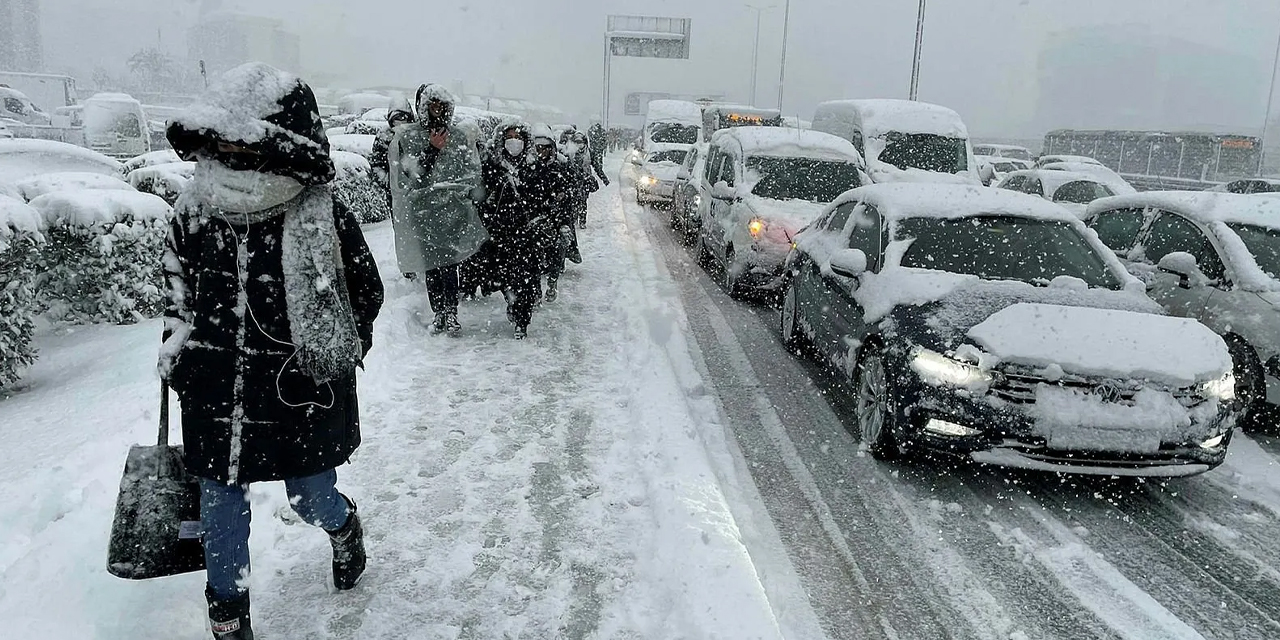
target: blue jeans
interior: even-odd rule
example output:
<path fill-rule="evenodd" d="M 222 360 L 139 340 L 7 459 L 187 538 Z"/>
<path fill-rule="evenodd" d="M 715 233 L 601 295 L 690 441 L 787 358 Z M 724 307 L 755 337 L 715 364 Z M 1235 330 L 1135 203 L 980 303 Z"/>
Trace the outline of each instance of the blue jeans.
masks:
<path fill-rule="evenodd" d="M 223 600 L 233 599 L 246 591 L 236 583 L 249 573 L 250 563 L 248 544 L 251 515 L 246 495 L 247 485 L 230 485 L 217 481 L 201 478 L 201 516 L 208 585 L 216 598 Z M 305 521 L 328 531 L 337 531 L 346 524 L 350 513 L 347 501 L 336 489 L 337 470 L 330 470 L 317 475 L 284 481 L 292 509 Z"/>

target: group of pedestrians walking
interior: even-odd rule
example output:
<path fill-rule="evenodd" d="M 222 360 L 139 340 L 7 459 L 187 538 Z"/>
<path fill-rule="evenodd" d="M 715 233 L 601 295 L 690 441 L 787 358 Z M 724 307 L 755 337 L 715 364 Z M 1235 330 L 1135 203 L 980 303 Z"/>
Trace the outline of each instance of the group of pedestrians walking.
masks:
<path fill-rule="evenodd" d="M 162 263 L 168 300 L 158 373 L 180 397 L 185 467 L 199 482 L 209 621 L 214 640 L 253 640 L 248 584 L 250 510 L 246 495 L 250 482 L 284 481 L 291 507 L 304 521 L 326 531 L 332 544 L 332 582 L 337 590 L 354 589 L 366 569 L 364 530 L 355 502 L 337 490 L 337 467 L 347 462 L 362 440 L 355 377 L 373 343 L 373 326 L 384 300 L 383 281 L 355 217 L 330 191 L 335 172 L 315 96 L 302 79 L 258 62 L 230 70 L 200 101 L 170 123 L 167 134 L 177 154 L 196 163 L 195 178 L 177 202 Z M 539 300 L 555 301 L 565 261 L 582 262 L 576 232 L 586 223 L 587 197 L 606 179 L 590 137 L 570 126 L 557 134 L 548 125 L 509 121 L 498 124 L 490 140 L 477 141 L 454 118 L 455 98 L 440 85 L 422 85 L 413 101 L 390 108 L 387 131 L 376 140 L 372 169 L 386 183 L 392 210 L 398 268 L 407 278 L 425 283 L 438 334 L 459 331 L 458 306 L 463 293 L 504 293 L 515 337 L 525 338 Z"/>
<path fill-rule="evenodd" d="M 389 129 L 377 139 L 373 164 L 385 177 L 390 197 L 398 268 L 408 280 L 424 280 L 433 317 L 431 324 L 432 333 L 459 333 L 458 308 L 462 297 L 503 292 L 508 303 L 507 314 L 517 339 L 526 337 L 535 306 L 541 301 L 554 302 L 559 294 L 559 280 L 567 262 L 582 263 L 576 229 L 585 227 L 588 196 L 599 188 L 596 175 L 608 185 L 598 154 L 593 153 L 588 134 L 568 126 L 558 136 L 549 125 L 509 120 L 496 125 L 491 139 L 475 141 L 453 117 L 457 99 L 443 86 L 428 83 L 418 88 L 414 113 L 403 107 L 393 107 L 388 114 Z"/>

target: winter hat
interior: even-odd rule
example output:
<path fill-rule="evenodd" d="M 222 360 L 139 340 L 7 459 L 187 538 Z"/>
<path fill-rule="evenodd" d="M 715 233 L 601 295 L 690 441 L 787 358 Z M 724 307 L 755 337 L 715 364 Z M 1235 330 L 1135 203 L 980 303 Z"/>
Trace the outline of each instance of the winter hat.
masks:
<path fill-rule="evenodd" d="M 248 148 L 264 156 L 261 172 L 293 178 L 306 186 L 329 183 L 336 177 L 329 146 L 313 90 L 298 77 L 262 63 L 248 63 L 229 71 L 196 102 L 170 122 L 167 132 L 168 141 L 182 158 L 191 159 L 214 144 L 224 142 Z"/>
<path fill-rule="evenodd" d="M 415 117 L 413 108 L 406 97 L 393 98 L 388 108 L 387 122 L 391 123 L 396 116 L 408 122 L 415 122 Z"/>
<path fill-rule="evenodd" d="M 415 101 L 420 121 L 426 123 L 429 119 L 429 102 L 440 102 L 446 104 L 446 109 L 443 119 L 451 124 L 458 98 L 444 86 L 437 84 L 422 84 L 418 90 Z"/>
<path fill-rule="evenodd" d="M 540 139 L 544 139 L 551 142 L 553 146 L 558 147 L 558 143 L 557 138 L 551 128 L 545 124 L 538 124 L 531 127 L 529 134 L 531 140 L 535 143 Z"/>

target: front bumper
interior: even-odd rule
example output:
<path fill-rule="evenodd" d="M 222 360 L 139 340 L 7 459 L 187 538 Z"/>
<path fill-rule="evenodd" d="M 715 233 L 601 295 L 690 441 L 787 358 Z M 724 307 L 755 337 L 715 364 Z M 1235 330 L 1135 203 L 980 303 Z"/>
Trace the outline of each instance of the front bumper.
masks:
<path fill-rule="evenodd" d="M 647 183 L 643 180 L 637 180 L 636 185 L 638 198 L 648 201 L 652 201 L 671 202 L 674 198 L 674 190 L 675 186 L 673 182 L 659 181 L 651 183 Z"/>
<path fill-rule="evenodd" d="M 1206 449 L 1197 442 L 1161 443 L 1158 450 L 1125 451 L 1119 450 L 1074 450 L 1053 448 L 1043 435 L 1037 435 L 1036 423 L 1030 412 L 1034 404 L 992 403 L 986 394 L 923 383 L 909 368 L 899 370 L 899 381 L 911 381 L 902 397 L 908 403 L 906 438 L 911 446 L 967 458 L 983 464 L 1086 475 L 1161 477 L 1184 477 L 1203 473 L 1220 465 L 1225 459 L 1229 436 L 1238 415 L 1233 406 L 1224 405 L 1208 419 L 1196 423 L 1188 432 L 1207 434 L 1227 433 L 1219 446 Z M 977 435 L 959 436 L 941 434 L 925 429 L 931 418 L 979 430 Z"/>

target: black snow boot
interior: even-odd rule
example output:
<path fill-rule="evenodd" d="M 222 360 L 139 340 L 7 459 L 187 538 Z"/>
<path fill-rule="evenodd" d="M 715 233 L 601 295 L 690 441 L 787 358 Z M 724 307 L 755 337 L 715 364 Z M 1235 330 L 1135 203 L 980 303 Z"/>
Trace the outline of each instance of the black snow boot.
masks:
<path fill-rule="evenodd" d="M 250 601 L 248 591 L 233 600 L 218 600 L 207 586 L 206 592 L 211 630 L 214 640 L 254 640 L 250 617 Z"/>
<path fill-rule="evenodd" d="M 350 514 L 346 523 L 340 530 L 329 532 L 333 553 L 332 569 L 335 588 L 339 590 L 351 590 L 358 584 L 366 567 L 366 554 L 363 540 L 364 534 L 355 503 L 344 495 L 343 497 L 350 507 Z"/>

